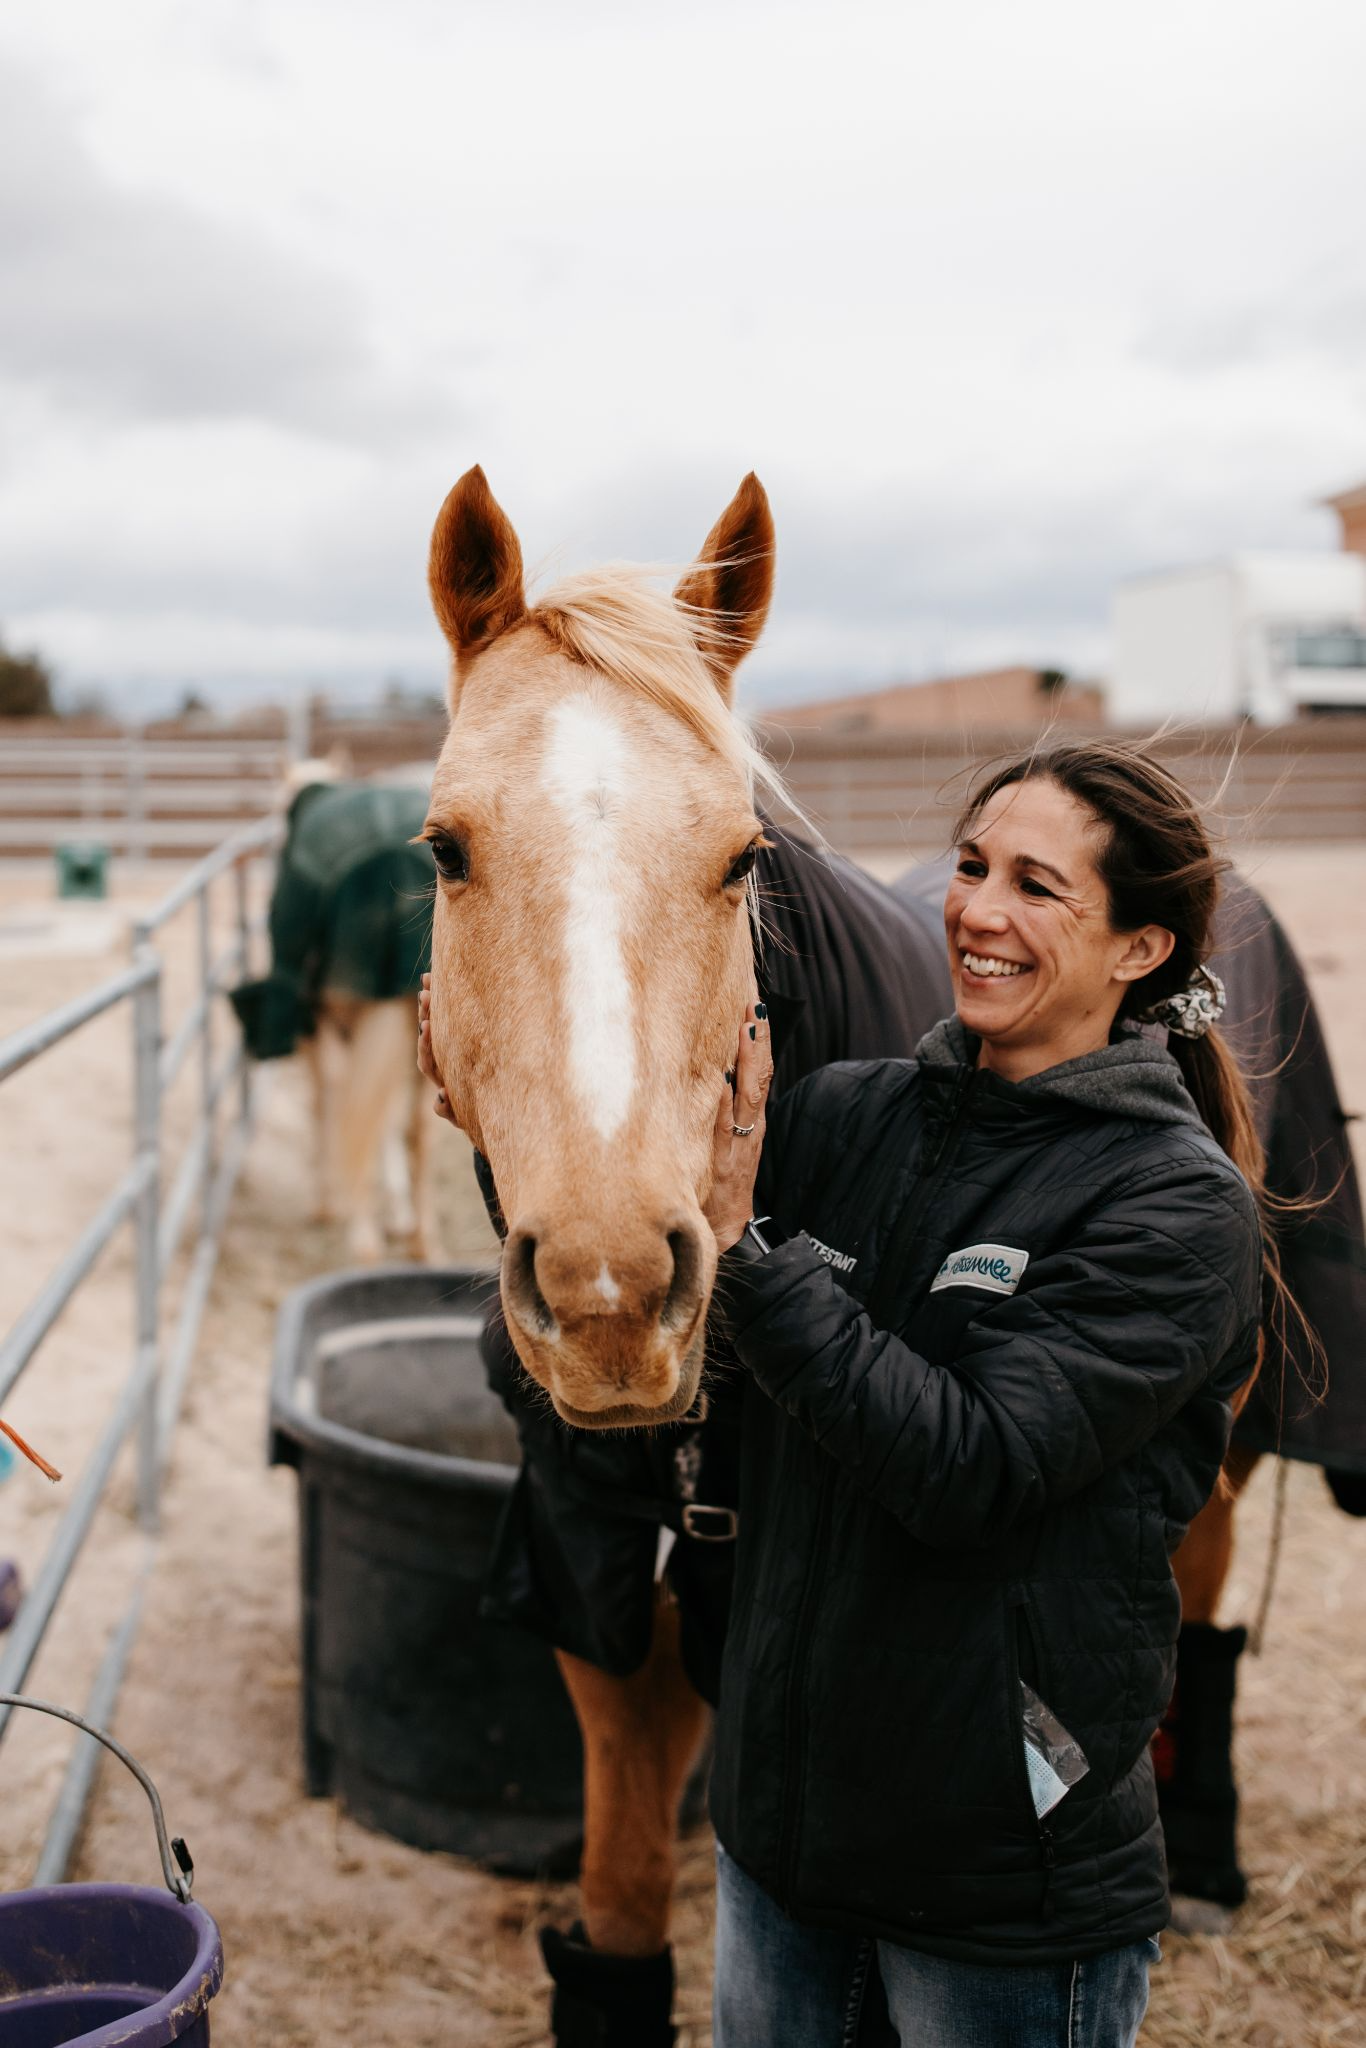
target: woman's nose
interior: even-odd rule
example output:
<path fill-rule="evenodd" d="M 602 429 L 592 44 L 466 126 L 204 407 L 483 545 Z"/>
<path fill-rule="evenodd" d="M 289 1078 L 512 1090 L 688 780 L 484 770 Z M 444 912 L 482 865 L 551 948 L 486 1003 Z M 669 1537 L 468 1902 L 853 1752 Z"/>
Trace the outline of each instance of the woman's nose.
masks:
<path fill-rule="evenodd" d="M 986 884 L 974 892 L 964 904 L 960 920 L 961 925 L 971 930 L 1000 932 L 1008 922 L 1006 906 L 999 893 Z"/>

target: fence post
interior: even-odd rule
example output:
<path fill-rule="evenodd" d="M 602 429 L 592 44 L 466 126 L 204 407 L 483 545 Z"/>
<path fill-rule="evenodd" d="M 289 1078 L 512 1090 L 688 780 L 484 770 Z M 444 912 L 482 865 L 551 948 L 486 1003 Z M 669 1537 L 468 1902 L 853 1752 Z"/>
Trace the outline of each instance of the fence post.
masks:
<path fill-rule="evenodd" d="M 146 840 L 147 810 L 145 730 L 139 721 L 129 729 L 126 740 L 126 766 L 127 820 L 125 828 L 125 848 L 131 870 L 141 879 L 145 876 L 148 851 Z"/>
<path fill-rule="evenodd" d="M 233 868 L 237 933 L 237 972 L 240 980 L 248 979 L 251 971 L 251 939 L 249 885 L 251 874 L 256 864 L 255 859 L 244 857 L 236 861 Z M 244 1129 L 250 1123 L 252 1086 L 251 1062 L 243 1047 L 240 1070 L 238 1117 Z"/>
<path fill-rule="evenodd" d="M 142 1527 L 153 1532 L 159 1524 L 160 1454 L 158 1427 L 158 1374 L 160 1273 L 158 1252 L 160 1151 L 161 959 L 142 927 L 135 927 L 134 963 L 152 963 L 156 972 L 135 991 L 133 1002 L 134 1064 L 134 1130 L 136 1154 L 146 1174 L 134 1213 L 135 1257 L 135 1337 L 139 1370 L 148 1375 L 138 1425 L 136 1506 Z"/>
<path fill-rule="evenodd" d="M 216 1107 L 213 1097 L 214 1075 L 214 1035 L 213 964 L 211 909 L 211 884 L 206 880 L 196 899 L 197 936 L 200 994 L 204 1009 L 200 1030 L 200 1092 L 201 1114 L 206 1124 L 204 1162 L 200 1199 L 201 1235 L 207 1235 L 210 1227 L 212 1196 L 217 1160 L 216 1132 L 217 1128 Z"/>

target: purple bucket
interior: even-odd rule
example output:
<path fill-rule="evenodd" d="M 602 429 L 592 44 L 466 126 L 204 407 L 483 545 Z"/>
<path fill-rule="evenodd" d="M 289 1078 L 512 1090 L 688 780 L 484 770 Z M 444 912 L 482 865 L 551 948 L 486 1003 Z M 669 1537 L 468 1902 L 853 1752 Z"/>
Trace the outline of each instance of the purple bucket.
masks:
<path fill-rule="evenodd" d="M 160 1891 L 125 1884 L 81 1884 L 48 1887 L 0 1896 L 0 2040 L 6 2048 L 126 2048 L 209 2048 L 208 2005 L 222 1981 L 223 1951 L 218 1928 L 203 1908 Z"/>
<path fill-rule="evenodd" d="M 208 2006 L 223 1980 L 223 1948 L 214 1920 L 189 1898 L 194 1866 L 182 1839 L 168 1837 L 158 1791 L 141 1765 L 111 1735 L 63 1707 L 18 1694 L 0 1693 L 0 1705 L 33 1709 L 67 1721 L 84 1730 L 120 1758 L 142 1785 L 151 1807 L 166 1891 L 125 1884 L 63 1884 L 0 1895 L 0 2043 L 5 2048 L 163 2048 L 209 2048 Z"/>

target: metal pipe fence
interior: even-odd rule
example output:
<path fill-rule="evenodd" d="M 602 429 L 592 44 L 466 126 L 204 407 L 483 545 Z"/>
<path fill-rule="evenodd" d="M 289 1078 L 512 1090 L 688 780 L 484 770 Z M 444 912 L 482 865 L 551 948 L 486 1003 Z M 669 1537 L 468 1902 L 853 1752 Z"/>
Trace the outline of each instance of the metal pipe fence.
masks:
<path fill-rule="evenodd" d="M 0 1650 L 0 1694 L 20 1692 L 79 1559 L 121 1451 L 131 1439 L 135 1449 L 137 1516 L 150 1548 L 126 1609 L 113 1625 L 85 1718 L 107 1720 L 132 1645 L 159 1522 L 161 1488 L 231 1199 L 253 1117 L 251 1075 L 238 1033 L 220 1057 L 214 1031 L 219 995 L 248 971 L 257 921 L 252 918 L 251 871 L 270 862 L 283 834 L 283 820 L 272 815 L 241 828 L 189 871 L 133 929 L 132 963 L 104 982 L 0 1042 L 0 1083 L 96 1019 L 127 1002 L 133 1014 L 133 1157 L 126 1171 L 0 1342 L 0 1404 L 15 1385 L 112 1238 L 127 1221 L 133 1230 L 134 1347 L 129 1369 Z M 60 1882 L 70 1868 L 93 1782 L 98 1745 L 79 1734 L 41 1851 L 38 1882 Z M 163 1030 L 163 963 L 156 941 L 171 919 L 192 906 L 197 921 L 195 995 L 168 1039 Z M 196 1121 L 163 1198 L 163 1104 L 168 1091 L 197 1049 Z M 168 1280 L 192 1217 L 198 1227 L 168 1344 L 164 1324 Z M 230 879 L 232 942 L 214 955 L 212 889 Z M 5 1736 L 13 1708 L 0 1703 L 0 1742 Z"/>

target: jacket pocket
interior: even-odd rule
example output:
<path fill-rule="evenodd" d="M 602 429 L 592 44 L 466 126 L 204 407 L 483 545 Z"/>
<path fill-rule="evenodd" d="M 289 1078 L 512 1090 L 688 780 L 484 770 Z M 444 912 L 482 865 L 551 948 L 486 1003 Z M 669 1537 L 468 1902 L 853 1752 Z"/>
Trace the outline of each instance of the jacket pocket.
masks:
<path fill-rule="evenodd" d="M 1027 1593 L 1022 1587 L 1015 1587 L 1007 1593 L 1007 1655 L 1008 1718 L 1012 1742 L 1013 1776 L 1016 1794 L 1030 1827 L 1039 1831 L 1027 1761 L 1021 1684 L 1026 1681 L 1041 1697 L 1047 1698 L 1046 1679 L 1041 1666 L 1037 1632 Z"/>

